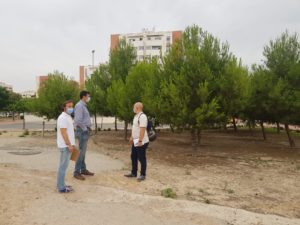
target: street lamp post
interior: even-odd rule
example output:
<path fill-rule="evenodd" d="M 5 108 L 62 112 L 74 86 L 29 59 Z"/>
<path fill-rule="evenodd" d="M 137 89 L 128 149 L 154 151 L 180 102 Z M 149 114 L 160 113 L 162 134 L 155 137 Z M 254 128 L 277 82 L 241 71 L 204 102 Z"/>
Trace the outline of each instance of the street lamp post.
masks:
<path fill-rule="evenodd" d="M 92 67 L 94 70 L 94 56 L 95 50 L 92 50 Z"/>
<path fill-rule="evenodd" d="M 95 125 L 95 134 L 96 134 L 98 129 L 97 122 L 97 114 L 95 111 L 94 115 Z M 95 50 L 92 50 L 92 74 L 94 71 L 94 56 Z"/>

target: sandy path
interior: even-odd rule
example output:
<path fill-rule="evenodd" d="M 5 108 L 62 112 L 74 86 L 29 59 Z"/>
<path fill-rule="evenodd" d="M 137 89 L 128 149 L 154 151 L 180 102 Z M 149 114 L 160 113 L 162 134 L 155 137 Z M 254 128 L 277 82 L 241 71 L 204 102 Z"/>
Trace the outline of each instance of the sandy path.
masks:
<path fill-rule="evenodd" d="M 69 225 L 133 225 L 137 224 L 178 225 L 194 225 L 198 224 L 209 225 L 290 225 L 300 225 L 300 219 L 291 219 L 273 215 L 267 215 L 250 212 L 233 208 L 206 204 L 191 201 L 167 199 L 157 196 L 138 194 L 117 188 L 104 187 L 96 183 L 98 176 L 105 174 L 107 170 L 122 174 L 123 162 L 95 152 L 89 152 L 87 162 L 97 174 L 83 182 L 72 179 L 72 173 L 73 165 L 71 164 L 68 171 L 67 182 L 72 185 L 76 191 L 71 194 L 58 194 L 55 190 L 56 170 L 58 159 L 57 150 L 46 145 L 38 148 L 33 145 L 29 148 L 42 153 L 34 155 L 16 155 L 8 152 L 19 152 L 8 146 L 7 140 L 0 139 L 0 225 L 58 225 L 62 224 Z M 130 182 L 134 185 L 141 185 L 132 180 L 128 180 L 124 178 L 124 182 Z M 32 140 L 28 139 L 24 142 L 31 143 Z M 143 185 L 147 185 L 146 181 Z"/>

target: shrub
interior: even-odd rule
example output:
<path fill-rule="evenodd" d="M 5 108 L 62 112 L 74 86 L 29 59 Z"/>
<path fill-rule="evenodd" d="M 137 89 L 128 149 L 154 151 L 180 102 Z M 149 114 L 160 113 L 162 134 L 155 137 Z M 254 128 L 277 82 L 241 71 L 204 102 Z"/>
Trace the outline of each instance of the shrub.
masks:
<path fill-rule="evenodd" d="M 161 191 L 161 195 L 166 198 L 176 198 L 177 196 L 175 191 L 171 188 L 167 188 Z"/>

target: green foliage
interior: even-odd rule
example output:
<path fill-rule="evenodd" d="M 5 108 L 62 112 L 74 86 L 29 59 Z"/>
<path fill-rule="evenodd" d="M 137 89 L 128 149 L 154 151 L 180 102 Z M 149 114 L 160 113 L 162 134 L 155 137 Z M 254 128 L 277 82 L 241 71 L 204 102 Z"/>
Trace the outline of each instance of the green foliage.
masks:
<path fill-rule="evenodd" d="M 243 66 L 241 62 L 238 63 L 236 58 L 233 56 L 225 66 L 225 70 L 216 81 L 217 83 L 219 93 L 218 98 L 222 111 L 225 115 L 224 122 L 227 122 L 228 118 L 241 118 L 245 109 L 247 105 L 247 98 L 249 94 L 249 77 L 247 69 Z"/>
<path fill-rule="evenodd" d="M 22 97 L 18 94 L 7 90 L 3 87 L 0 87 L 0 111 L 14 111 L 14 106 L 21 98 Z"/>
<path fill-rule="evenodd" d="M 219 40 L 214 37 L 197 26 L 193 26 L 186 29 L 183 35 L 182 41 L 175 44 L 170 50 L 170 54 L 165 57 L 162 74 L 163 76 L 161 83 L 161 93 L 159 101 L 160 109 L 164 111 L 159 113 L 162 117 L 158 119 L 180 129 L 187 127 L 193 130 L 200 130 L 217 122 L 224 116 L 220 109 L 220 105 L 217 93 L 219 92 L 218 84 L 214 81 L 220 77 L 225 70 L 225 67 L 231 57 L 229 50 L 228 44 L 221 44 Z"/>
<path fill-rule="evenodd" d="M 101 64 L 99 67 L 91 76 L 86 82 L 86 88 L 90 93 L 92 97 L 91 96 L 91 100 L 88 105 L 88 106 L 90 110 L 93 114 L 97 114 L 105 116 L 109 116 L 110 112 L 108 108 L 107 99 L 107 91 L 111 84 L 111 76 L 109 72 L 109 68 L 107 64 Z"/>
<path fill-rule="evenodd" d="M 116 116 L 122 120 L 128 122 L 132 119 L 133 115 L 131 102 L 127 96 L 126 84 L 121 80 L 116 80 L 114 81 L 113 81 L 111 86 L 108 90 L 108 99 L 107 97 L 108 106 L 111 112 Z"/>
<path fill-rule="evenodd" d="M 265 64 L 270 74 L 270 76 L 273 81 L 273 86 L 269 93 L 271 104 L 271 112 L 277 116 L 279 121 L 283 123 L 299 123 L 300 97 L 300 85 L 299 87 L 300 79 L 300 42 L 298 38 L 297 34 L 290 35 L 287 31 L 278 38 L 270 41 L 269 45 L 265 46 L 263 54 L 265 57 Z"/>
<path fill-rule="evenodd" d="M 125 121 L 125 134 L 127 134 L 127 123 L 131 120 L 133 115 L 132 111 L 132 107 L 130 99 L 128 99 L 126 84 L 126 80 L 130 70 L 135 65 L 136 61 L 136 52 L 134 47 L 130 44 L 126 43 L 126 39 L 121 39 L 118 44 L 117 47 L 110 52 L 109 67 L 109 74 L 110 72 L 112 82 L 110 86 L 107 91 L 107 106 L 111 114 L 114 115 L 120 119 Z"/>
<path fill-rule="evenodd" d="M 115 49 L 111 50 L 110 54 L 109 63 L 109 71 L 113 80 L 122 80 L 124 83 L 132 66 L 134 66 L 136 59 L 136 51 L 134 47 L 130 44 L 126 43 L 126 39 L 121 39 Z"/>
<path fill-rule="evenodd" d="M 69 79 L 62 73 L 56 72 L 49 74 L 47 82 L 39 89 L 38 93 L 38 97 L 35 102 L 33 107 L 33 111 L 40 116 L 44 116 L 48 119 L 56 119 L 60 114 L 62 110 L 62 105 L 65 101 L 69 100 L 73 100 L 75 104 L 79 99 L 79 88 L 78 84 L 74 81 Z"/>
<path fill-rule="evenodd" d="M 7 91 L 4 87 L 0 87 L 0 110 L 3 111 L 9 104 L 9 91 Z"/>
<path fill-rule="evenodd" d="M 176 192 L 171 188 L 165 188 L 167 189 L 163 189 L 161 192 L 161 196 L 165 197 L 166 198 L 176 198 L 177 196 Z"/>

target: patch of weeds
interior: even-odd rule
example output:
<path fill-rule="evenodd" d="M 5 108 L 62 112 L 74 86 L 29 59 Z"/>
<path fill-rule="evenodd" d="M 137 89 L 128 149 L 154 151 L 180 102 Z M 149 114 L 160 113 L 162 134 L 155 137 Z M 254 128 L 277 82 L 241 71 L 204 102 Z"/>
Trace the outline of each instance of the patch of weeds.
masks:
<path fill-rule="evenodd" d="M 189 197 L 193 195 L 192 192 L 189 191 L 184 194 Z"/>
<path fill-rule="evenodd" d="M 185 175 L 191 175 L 191 171 L 187 170 L 185 171 Z"/>
<path fill-rule="evenodd" d="M 161 192 L 161 196 L 165 197 L 166 198 L 176 198 L 177 196 L 176 192 L 171 188 L 165 188 L 167 189 L 163 189 Z"/>
<path fill-rule="evenodd" d="M 1 132 L 3 133 L 7 133 L 7 131 L 5 130 L 3 131 Z"/>
<path fill-rule="evenodd" d="M 37 135 L 37 132 L 34 131 L 30 134 L 33 136 Z"/>
<path fill-rule="evenodd" d="M 234 192 L 234 190 L 230 189 L 228 189 L 228 183 L 229 182 L 225 181 L 223 190 L 230 194 L 233 194 Z"/>
<path fill-rule="evenodd" d="M 111 131 L 111 128 L 108 128 L 107 131 Z"/>
<path fill-rule="evenodd" d="M 199 188 L 198 191 L 201 195 L 209 195 L 209 193 L 205 190 L 201 188 Z"/>
<path fill-rule="evenodd" d="M 204 201 L 206 204 L 211 204 L 211 201 L 210 200 L 205 198 Z"/>
<path fill-rule="evenodd" d="M 234 192 L 234 190 L 230 189 L 227 190 L 227 191 L 229 194 L 233 194 Z"/>
<path fill-rule="evenodd" d="M 23 135 L 26 136 L 30 134 L 28 130 L 27 129 L 23 131 Z"/>
<path fill-rule="evenodd" d="M 26 136 L 24 134 L 20 134 L 22 135 L 19 135 L 19 137 L 23 137 L 22 138 Z"/>
<path fill-rule="evenodd" d="M 296 167 L 297 168 L 295 169 L 300 171 L 300 165 L 297 165 Z"/>
<path fill-rule="evenodd" d="M 0 132 L 0 135 L 2 135 L 2 132 Z"/>
<path fill-rule="evenodd" d="M 263 177 L 260 177 L 259 180 L 262 181 L 263 181 Z"/>

